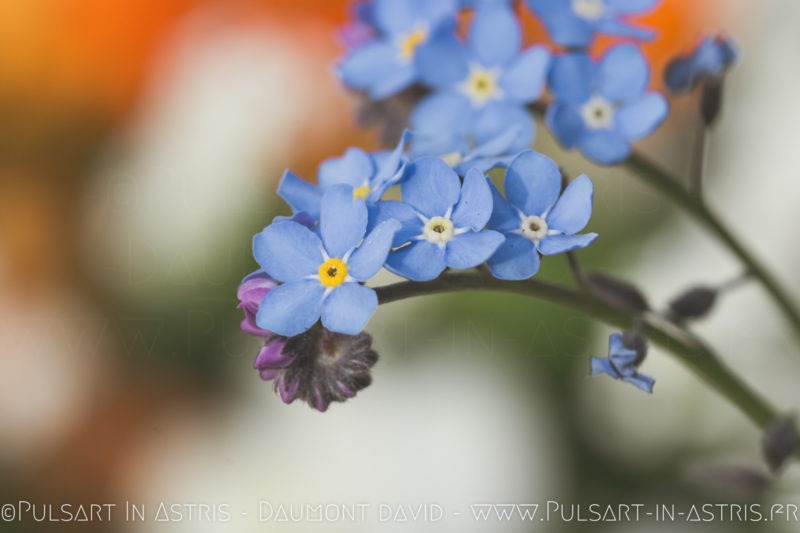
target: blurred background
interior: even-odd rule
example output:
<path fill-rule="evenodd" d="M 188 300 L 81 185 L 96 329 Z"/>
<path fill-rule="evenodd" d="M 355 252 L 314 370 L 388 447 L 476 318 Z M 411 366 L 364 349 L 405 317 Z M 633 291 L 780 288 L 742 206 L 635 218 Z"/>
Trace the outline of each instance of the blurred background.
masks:
<path fill-rule="evenodd" d="M 250 253 L 251 237 L 285 209 L 273 191 L 285 167 L 313 181 L 318 163 L 354 145 L 376 149 L 376 132 L 356 126 L 356 98 L 337 85 L 332 66 L 344 50 L 337 36 L 350 8 L 347 0 L 0 0 L 0 504 L 25 500 L 43 505 L 118 503 L 112 523 L 0 523 L 2 531 L 406 531 L 733 531 L 799 531 L 798 523 L 569 523 L 480 522 L 471 517 L 470 504 L 559 502 L 570 504 L 753 502 L 800 504 L 800 476 L 795 465 L 776 480 L 768 479 L 760 457 L 760 435 L 746 419 L 665 354 L 653 349 L 642 371 L 658 379 L 653 397 L 607 378 L 587 379 L 589 355 L 605 355 L 609 329 L 558 307 L 506 295 L 476 294 L 420 299 L 381 308 L 369 327 L 381 356 L 370 389 L 322 414 L 297 403 L 286 407 L 251 367 L 260 344 L 240 332 L 235 287 L 255 266 Z M 643 47 L 654 64 L 654 88 L 670 55 L 690 50 L 703 32 L 728 32 L 741 44 L 744 59 L 728 80 L 724 115 L 713 134 L 707 188 L 710 201 L 799 298 L 797 237 L 800 166 L 796 158 L 800 76 L 800 5 L 792 0 L 667 0 L 641 23 L 658 28 L 660 38 Z M 574 175 L 586 172 L 596 181 L 595 214 L 590 229 L 602 237 L 580 256 L 587 266 L 633 279 L 658 306 L 689 285 L 722 282 L 741 273 L 730 256 L 678 210 L 621 170 L 601 169 L 560 150 L 541 127 L 535 147 L 556 158 Z M 761 289 L 752 283 L 724 297 L 716 313 L 697 327 L 744 379 L 787 411 L 799 408 L 800 357 L 787 327 Z M 678 174 L 686 170 L 697 105 L 691 96 L 675 101 L 669 122 L 641 147 Z M 373 512 L 369 521 L 258 522 L 260 500 L 273 505 L 368 503 Z M 159 503 L 225 505 L 233 520 L 153 521 Z M 376 522 L 381 502 L 392 508 L 440 505 L 449 515 L 439 522 Z M 542 278 L 569 281 L 563 257 L 546 260 Z M 125 501 L 146 507 L 147 521 L 124 521 Z M 527 18 L 529 42 L 543 40 L 542 28 Z"/>

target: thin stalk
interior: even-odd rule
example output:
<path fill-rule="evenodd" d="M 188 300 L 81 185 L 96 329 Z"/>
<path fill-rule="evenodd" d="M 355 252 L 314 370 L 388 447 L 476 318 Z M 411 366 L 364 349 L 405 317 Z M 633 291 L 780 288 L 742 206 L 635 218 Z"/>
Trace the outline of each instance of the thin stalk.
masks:
<path fill-rule="evenodd" d="M 634 153 L 625 163 L 644 181 L 685 209 L 689 214 L 704 225 L 725 244 L 728 249 L 740 260 L 752 277 L 760 282 L 792 326 L 796 336 L 800 337 L 800 313 L 787 292 L 770 272 L 745 245 L 741 243 L 700 198 L 691 195 L 669 173 L 638 153 Z"/>
<path fill-rule="evenodd" d="M 695 198 L 701 199 L 703 195 L 703 188 L 706 154 L 706 150 L 708 142 L 708 129 L 702 125 L 700 129 L 697 133 L 693 150 L 692 157 L 689 186 L 689 194 Z"/>
<path fill-rule="evenodd" d="M 720 394 L 735 405 L 759 428 L 764 429 L 780 418 L 779 412 L 724 365 L 714 351 L 701 340 L 689 332 L 651 313 L 636 315 L 621 310 L 588 293 L 540 280 L 512 281 L 499 280 L 484 272 L 446 273 L 435 280 L 428 282 L 413 282 L 405 281 L 376 288 L 380 304 L 384 304 L 413 297 L 461 291 L 501 291 L 549 301 L 580 312 L 621 329 L 629 329 L 638 319 L 643 323 L 645 335 L 653 342 L 666 350 Z"/>

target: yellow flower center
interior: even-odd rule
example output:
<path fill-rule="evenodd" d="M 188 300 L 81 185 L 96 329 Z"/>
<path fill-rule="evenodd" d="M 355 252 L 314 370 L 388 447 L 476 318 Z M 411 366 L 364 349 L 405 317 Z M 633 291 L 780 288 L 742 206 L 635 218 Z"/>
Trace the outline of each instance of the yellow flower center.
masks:
<path fill-rule="evenodd" d="M 452 167 L 453 167 L 461 163 L 463 159 L 462 154 L 458 152 L 452 152 L 441 156 L 441 159 L 447 164 Z"/>
<path fill-rule="evenodd" d="M 360 198 L 366 200 L 367 196 L 372 192 L 371 188 L 367 185 L 363 185 L 353 190 L 353 199 Z"/>
<path fill-rule="evenodd" d="M 473 66 L 468 77 L 462 84 L 462 90 L 470 99 L 476 105 L 483 105 L 488 101 L 501 95 L 501 90 L 498 83 L 498 73 L 493 69 L 487 69 L 477 66 Z"/>
<path fill-rule="evenodd" d="M 332 288 L 339 286 L 344 282 L 347 276 L 347 267 L 345 263 L 339 259 L 335 258 L 330 258 L 319 267 L 319 277 L 322 284 L 327 287 Z"/>
<path fill-rule="evenodd" d="M 401 58 L 405 61 L 411 61 L 418 47 L 428 39 L 428 31 L 423 28 L 417 28 L 404 36 L 399 42 L 399 49 Z"/>

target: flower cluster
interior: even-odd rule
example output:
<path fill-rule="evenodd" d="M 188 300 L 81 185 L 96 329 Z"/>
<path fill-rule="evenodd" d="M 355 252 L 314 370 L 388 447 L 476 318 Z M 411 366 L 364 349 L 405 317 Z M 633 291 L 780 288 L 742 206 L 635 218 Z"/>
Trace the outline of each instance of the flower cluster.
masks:
<path fill-rule="evenodd" d="M 358 4 L 356 21 L 348 33 L 349 52 L 339 64 L 338 74 L 346 86 L 364 92 L 368 99 L 381 100 L 398 94 L 412 86 L 424 88 L 410 113 L 409 122 L 414 133 L 413 154 L 443 156 L 468 153 L 505 135 L 502 150 L 490 155 L 498 157 L 510 156 L 531 145 L 535 137 L 534 105 L 549 87 L 552 97 L 546 113 L 546 124 L 564 148 L 578 148 L 588 158 L 602 164 L 616 164 L 631 154 L 631 143 L 652 133 L 667 115 L 668 107 L 663 95 L 648 91 L 650 68 L 637 46 L 631 43 L 614 46 L 599 58 L 590 57 L 588 50 L 597 35 L 615 35 L 635 41 L 652 39 L 653 32 L 630 24 L 628 17 L 648 12 L 658 0 L 527 0 L 528 6 L 547 28 L 553 41 L 564 49 L 552 51 L 542 44 L 522 48 L 523 36 L 514 2 L 506 0 L 437 1 L 417 0 L 376 0 Z M 475 12 L 465 36 L 460 34 L 457 23 L 465 9 Z"/>

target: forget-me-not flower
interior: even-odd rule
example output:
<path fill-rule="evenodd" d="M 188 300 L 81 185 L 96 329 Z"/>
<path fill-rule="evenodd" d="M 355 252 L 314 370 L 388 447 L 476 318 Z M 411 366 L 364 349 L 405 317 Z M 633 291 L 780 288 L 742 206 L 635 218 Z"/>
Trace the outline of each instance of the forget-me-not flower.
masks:
<path fill-rule="evenodd" d="M 414 132 L 416 152 L 428 155 L 467 151 L 491 140 L 513 126 L 519 129 L 509 151 L 515 152 L 530 146 L 534 136 L 534 121 L 526 106 L 538 98 L 543 88 L 550 59 L 548 51 L 543 46 L 534 46 L 521 52 L 521 28 L 512 8 L 500 4 L 482 5 L 476 12 L 466 44 L 449 35 L 432 40 L 419 50 L 418 63 L 421 80 L 434 88 L 435 92 L 421 101 L 411 115 L 411 127 Z"/>
<path fill-rule="evenodd" d="M 578 147 L 585 156 L 601 164 L 615 164 L 625 159 L 631 152 L 631 142 L 646 136 L 656 129 L 668 114 L 668 104 L 661 94 L 647 91 L 649 75 L 649 66 L 639 50 L 631 45 L 618 45 L 610 49 L 597 63 L 584 53 L 569 53 L 554 58 L 549 80 L 555 99 L 548 109 L 546 115 L 546 123 L 558 140 L 566 148 Z"/>
<path fill-rule="evenodd" d="M 306 331 L 321 317 L 323 326 L 332 331 L 352 335 L 360 333 L 378 305 L 375 290 L 360 284 L 376 274 L 384 264 L 394 236 L 400 225 L 397 221 L 388 220 L 381 223 L 365 237 L 367 225 L 367 208 L 363 199 L 353 195 L 352 188 L 346 185 L 335 185 L 326 191 L 321 202 L 320 237 L 303 225 L 288 220 L 273 223 L 254 238 L 253 247 L 254 256 L 265 273 L 283 284 L 270 290 L 261 303 L 256 318 L 258 327 L 286 336 L 292 336 Z"/>
<path fill-rule="evenodd" d="M 706 37 L 689 55 L 679 57 L 670 62 L 665 72 L 665 83 L 671 92 L 679 93 L 692 90 L 701 80 L 709 78 L 720 78 L 736 60 L 738 56 L 738 50 L 733 40 L 724 36 L 717 37 Z"/>
<path fill-rule="evenodd" d="M 440 33 L 452 31 L 455 25 L 455 17 L 458 7 L 457 0 L 374 0 L 368 16 L 375 25 L 377 36 L 362 46 L 352 49 L 338 66 L 338 73 L 345 85 L 354 89 L 366 90 L 373 99 L 382 99 L 400 91 L 419 79 L 415 59 L 419 46 Z"/>
<path fill-rule="evenodd" d="M 368 153 L 356 147 L 347 150 L 343 157 L 326 160 L 320 165 L 317 185 L 307 182 L 288 170 L 284 174 L 278 187 L 278 193 L 290 206 L 295 214 L 306 213 L 314 219 L 319 221 L 322 195 L 327 189 L 336 185 L 346 185 L 352 188 L 353 195 L 364 199 L 370 206 L 378 201 L 388 188 L 395 184 L 402 178 L 406 157 L 403 152 L 410 136 L 406 130 L 392 152 L 386 151 Z"/>
<path fill-rule="evenodd" d="M 402 221 L 402 229 L 397 232 L 394 246 L 405 245 L 389 254 L 386 264 L 387 269 L 399 275 L 415 281 L 425 281 L 435 279 L 447 268 L 466 269 L 474 267 L 486 261 L 503 241 L 502 234 L 484 229 L 492 211 L 492 198 L 487 178 L 475 168 L 467 173 L 462 186 L 457 173 L 439 158 L 423 157 L 409 164 L 408 176 L 401 185 L 403 202 L 382 202 L 381 207 L 388 209 L 388 216 Z"/>
<path fill-rule="evenodd" d="M 507 199 L 502 197 L 497 189 L 492 185 L 493 201 L 493 212 L 487 227 L 503 233 L 507 238 L 488 261 L 488 265 L 493 275 L 499 279 L 516 280 L 527 279 L 538 271 L 540 264 L 539 254 L 548 256 L 586 247 L 596 239 L 596 233 L 576 234 L 584 228 L 591 217 L 593 189 L 591 181 L 585 174 L 573 180 L 561 194 L 561 174 L 556 164 L 550 158 L 529 149 L 517 156 L 511 163 L 506 172 L 504 186 Z"/>
<path fill-rule="evenodd" d="M 527 0 L 531 8 L 543 21 L 550 35 L 555 42 L 568 48 L 586 48 L 597 33 L 647 40 L 654 38 L 652 31 L 631 25 L 624 20 L 627 16 L 641 14 L 650 10 L 657 4 L 659 0 Z"/>
<path fill-rule="evenodd" d="M 609 343 L 609 355 L 606 359 L 591 357 L 591 375 L 608 374 L 614 378 L 627 382 L 648 393 L 652 393 L 655 380 L 651 377 L 639 373 L 638 366 L 642 361 L 642 357 L 637 350 L 625 347 L 623 337 L 620 333 L 615 333 L 610 336 Z"/>

